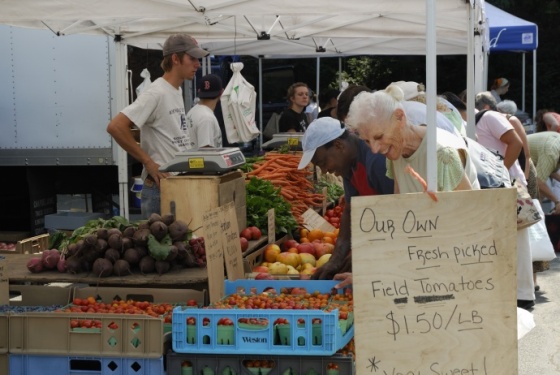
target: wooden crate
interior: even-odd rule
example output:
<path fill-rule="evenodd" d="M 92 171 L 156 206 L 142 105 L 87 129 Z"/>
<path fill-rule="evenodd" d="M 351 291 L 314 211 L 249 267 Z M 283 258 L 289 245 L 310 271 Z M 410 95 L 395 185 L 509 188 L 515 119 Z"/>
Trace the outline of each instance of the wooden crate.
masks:
<path fill-rule="evenodd" d="M 208 211 L 230 202 L 234 202 L 240 230 L 246 227 L 246 196 L 245 183 L 242 172 L 235 171 L 220 175 L 196 175 L 172 176 L 161 181 L 161 214 L 173 213 L 176 218 L 189 224 L 189 228 L 195 230 L 203 226 L 203 214 Z"/>
<path fill-rule="evenodd" d="M 21 254 L 32 254 L 39 253 L 43 251 L 48 249 L 49 234 L 44 234 L 32 237 L 31 237 L 24 240 L 18 241 L 16 247 L 16 253 Z"/>

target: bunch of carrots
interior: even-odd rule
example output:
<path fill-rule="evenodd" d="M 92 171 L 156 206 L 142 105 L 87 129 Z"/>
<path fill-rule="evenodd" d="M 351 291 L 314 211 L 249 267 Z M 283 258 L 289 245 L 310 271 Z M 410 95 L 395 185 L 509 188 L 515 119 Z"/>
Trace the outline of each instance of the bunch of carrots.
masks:
<path fill-rule="evenodd" d="M 302 155 L 275 153 L 266 153 L 263 160 L 253 164 L 253 169 L 246 174 L 248 181 L 251 177 L 255 177 L 271 181 L 273 185 L 280 188 L 280 193 L 291 206 L 292 212 L 299 224 L 303 224 L 302 214 L 309 208 L 322 206 L 324 198 L 322 194 L 314 193 L 314 188 L 312 182 L 307 178 L 313 173 L 306 169 L 298 170 L 298 165 Z"/>

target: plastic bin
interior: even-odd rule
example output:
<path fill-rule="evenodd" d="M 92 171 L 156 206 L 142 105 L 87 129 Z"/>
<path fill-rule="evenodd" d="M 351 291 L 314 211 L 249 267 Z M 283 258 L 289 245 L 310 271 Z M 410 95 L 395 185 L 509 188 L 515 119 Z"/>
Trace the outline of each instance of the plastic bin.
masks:
<path fill-rule="evenodd" d="M 60 212 L 55 214 L 45 215 L 44 220 L 44 227 L 49 229 L 53 229 L 74 230 L 80 227 L 85 226 L 88 221 L 104 217 L 104 213 L 88 212 Z"/>
<path fill-rule="evenodd" d="M 19 354 L 77 355 L 94 355 L 98 356 L 160 358 L 163 354 L 163 319 L 155 318 L 145 315 L 105 314 L 79 314 L 54 312 L 52 313 L 26 313 L 9 315 L 9 352 Z M 71 326 L 73 320 L 83 320 L 85 319 L 101 321 L 102 329 L 76 329 Z"/>
<path fill-rule="evenodd" d="M 354 326 L 346 327 L 345 332 L 340 328 L 337 309 L 327 312 L 320 310 L 281 310 L 259 309 L 248 310 L 240 309 L 187 309 L 183 307 L 177 307 L 173 309 L 172 338 L 172 346 L 174 351 L 178 353 L 233 354 L 250 354 L 291 355 L 295 352 L 307 356 L 318 355 L 325 356 L 332 355 L 345 346 L 354 336 Z M 318 281 L 238 280 L 233 282 L 225 281 L 225 290 L 227 295 L 239 292 L 239 287 L 248 293 L 252 291 L 259 293 L 270 286 L 279 291 L 282 288 L 305 287 L 308 291 L 330 292 L 337 281 Z M 260 329 L 248 329 L 237 323 L 242 318 L 268 319 L 269 323 Z M 218 321 L 223 318 L 230 318 L 234 326 L 225 326 L 232 330 L 232 338 L 224 339 L 224 326 L 218 325 Z M 285 318 L 288 322 L 287 327 L 282 327 L 280 339 L 278 328 L 272 324 L 279 318 Z M 315 318 L 322 319 L 320 328 L 312 322 Z M 189 326 L 187 322 L 188 318 L 194 318 Z M 209 324 L 204 324 L 205 319 Z"/>
<path fill-rule="evenodd" d="M 164 375 L 163 356 L 155 359 L 137 358 L 99 357 L 75 357 L 61 356 L 29 355 L 9 354 L 9 375 L 121 375 Z"/>
<path fill-rule="evenodd" d="M 292 374 L 297 375 L 355 375 L 355 365 L 352 357 L 339 355 L 329 356 L 308 356 L 304 357 L 292 355 L 288 356 L 260 355 L 214 355 L 170 353 L 166 355 L 167 367 L 167 375 L 225 375 L 281 375 L 288 374 L 290 369 Z M 247 367 L 249 361 L 266 361 L 272 364 L 272 368 Z M 339 370 L 327 369 L 328 364 L 334 364 Z M 189 362 L 190 367 L 182 366 L 185 362 Z"/>

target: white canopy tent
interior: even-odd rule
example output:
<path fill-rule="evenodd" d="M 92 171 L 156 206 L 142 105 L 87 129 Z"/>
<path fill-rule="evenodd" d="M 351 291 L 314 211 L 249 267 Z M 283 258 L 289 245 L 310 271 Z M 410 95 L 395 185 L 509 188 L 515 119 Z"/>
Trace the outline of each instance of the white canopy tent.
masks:
<path fill-rule="evenodd" d="M 123 109 L 127 102 L 126 83 L 126 44 L 146 48 L 159 48 L 168 35 L 178 32 L 185 32 L 195 37 L 201 45 L 213 54 L 243 54 L 269 57 L 290 56 L 311 57 L 386 54 L 405 55 L 418 54 L 427 56 L 426 82 L 429 112 L 428 123 L 435 123 L 436 71 L 436 54 L 470 54 L 466 75 L 468 93 L 474 95 L 475 75 L 475 62 L 477 75 L 481 78 L 482 42 L 474 35 L 484 35 L 484 0 L 375 0 L 348 0 L 343 2 L 332 0 L 313 0 L 306 2 L 291 0 L 278 1 L 273 0 L 64 0 L 3 0 L 0 23 L 23 27 L 48 28 L 58 35 L 82 33 L 111 35 L 117 44 L 117 72 L 116 83 L 118 90 L 117 106 Z M 128 189 L 126 155 L 121 149 L 118 156 L 121 215 L 128 216 Z M 435 191 L 435 127 L 429 127 L 428 148 L 433 151 L 428 160 L 428 187 Z M 471 113 L 475 108 L 469 103 Z"/>

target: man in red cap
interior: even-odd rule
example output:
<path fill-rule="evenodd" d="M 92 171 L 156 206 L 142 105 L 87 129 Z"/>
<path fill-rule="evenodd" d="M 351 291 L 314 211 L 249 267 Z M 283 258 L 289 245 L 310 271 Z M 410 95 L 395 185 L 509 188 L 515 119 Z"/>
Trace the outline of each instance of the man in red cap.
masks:
<path fill-rule="evenodd" d="M 146 218 L 152 213 L 160 213 L 160 180 L 166 177 L 168 173 L 158 171 L 161 165 L 173 159 L 178 152 L 184 152 L 190 148 L 190 141 L 185 119 L 185 110 L 181 86 L 184 80 L 192 80 L 200 66 L 199 59 L 208 56 L 208 52 L 199 47 L 195 39 L 184 33 L 169 35 L 163 46 L 163 59 L 161 64 L 164 74 L 143 91 L 137 99 L 114 117 L 108 125 L 107 131 L 120 146 L 143 165 L 142 176 L 144 183 L 141 195 L 142 216 Z M 134 138 L 131 129 L 134 126 L 141 130 L 141 141 L 139 145 Z"/>

